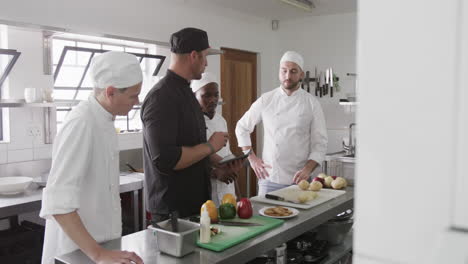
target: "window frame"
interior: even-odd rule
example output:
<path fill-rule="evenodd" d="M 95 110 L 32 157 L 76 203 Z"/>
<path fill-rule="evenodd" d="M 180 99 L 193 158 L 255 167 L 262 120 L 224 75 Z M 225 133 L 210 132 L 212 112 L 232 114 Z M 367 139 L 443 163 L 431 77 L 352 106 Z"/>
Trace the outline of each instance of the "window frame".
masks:
<path fill-rule="evenodd" d="M 2 87 L 6 79 L 10 73 L 17 61 L 21 54 L 21 53 L 16 50 L 12 49 L 0 49 L 0 55 L 4 55 L 13 56 L 13 57 L 6 66 L 4 71 L 0 77 L 0 100 L 2 97 Z M 3 125 L 3 108 L 0 107 L 0 142 L 4 140 Z"/>
<path fill-rule="evenodd" d="M 94 88 L 85 87 L 81 87 L 88 71 L 92 60 L 95 55 L 109 51 L 111 50 L 102 49 L 68 46 L 64 46 L 55 70 L 53 75 L 54 83 L 54 89 L 61 90 L 76 90 L 72 100 L 76 100 L 76 98 L 80 90 L 91 90 Z M 68 51 L 83 52 L 87 52 L 91 53 L 82 74 L 81 78 L 79 78 L 79 84 L 75 87 L 69 87 L 55 86 L 55 83 L 62 67 L 64 63 L 65 58 Z M 134 55 L 138 58 L 140 63 L 146 58 L 151 59 L 158 59 L 159 62 L 152 74 L 152 76 L 157 76 L 167 56 L 142 53 L 126 52 L 133 55 Z M 126 116 L 126 130 L 122 130 L 122 132 L 135 132 L 140 131 L 137 129 L 130 129 L 129 125 L 130 121 L 128 114 Z M 61 109 L 57 108 L 57 111 L 70 111 L 72 108 Z M 88 42 L 88 41 L 65 39 L 69 41 L 80 42 Z M 141 108 L 140 106 L 134 106 L 131 110 L 137 110 Z M 95 44 L 108 45 L 112 45 L 108 43 L 97 43 Z M 140 48 L 138 47 L 127 47 L 130 48 Z M 118 44 L 114 44 L 114 45 L 119 46 Z"/>

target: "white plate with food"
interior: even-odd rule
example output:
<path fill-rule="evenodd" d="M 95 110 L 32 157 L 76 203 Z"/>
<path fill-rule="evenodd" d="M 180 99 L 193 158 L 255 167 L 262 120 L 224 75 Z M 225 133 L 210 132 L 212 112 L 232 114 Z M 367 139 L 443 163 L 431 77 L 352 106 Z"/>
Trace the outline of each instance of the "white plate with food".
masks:
<path fill-rule="evenodd" d="M 32 181 L 32 178 L 28 177 L 16 176 L 12 176 L 14 177 L 0 177 L 0 194 L 5 195 L 11 195 L 20 193 L 25 191 Z"/>
<path fill-rule="evenodd" d="M 273 207 L 263 207 L 263 208 L 259 210 L 259 214 L 267 217 L 283 219 L 287 218 L 291 218 L 296 216 L 299 214 L 299 210 L 295 209 L 295 208 L 279 206 L 275 206 Z"/>

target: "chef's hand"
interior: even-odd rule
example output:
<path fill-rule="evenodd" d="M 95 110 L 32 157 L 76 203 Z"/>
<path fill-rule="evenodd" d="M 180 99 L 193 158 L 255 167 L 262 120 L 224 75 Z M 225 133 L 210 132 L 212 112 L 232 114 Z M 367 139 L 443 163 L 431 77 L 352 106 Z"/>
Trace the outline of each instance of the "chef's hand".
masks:
<path fill-rule="evenodd" d="M 102 249 L 99 253 L 97 257 L 95 258 L 95 262 L 98 264 L 123 264 L 121 263 L 129 264 L 133 263 L 138 264 L 143 264 L 143 260 L 137 255 L 133 252 L 125 251 L 117 251 Z"/>
<path fill-rule="evenodd" d="M 297 184 L 302 180 L 308 180 L 310 178 L 311 170 L 308 168 L 304 167 L 304 168 L 296 172 L 294 176 L 293 181 L 296 185 Z"/>
<path fill-rule="evenodd" d="M 227 165 L 230 170 L 235 173 L 239 173 L 243 166 L 243 163 L 244 159 L 240 159 L 242 160 L 235 160 L 231 162 L 230 161 Z"/>
<path fill-rule="evenodd" d="M 270 176 L 266 170 L 266 168 L 273 168 L 269 165 L 264 163 L 262 159 L 258 158 L 253 152 L 249 155 L 248 159 L 252 168 L 254 171 L 258 179 L 265 179 Z"/>
<path fill-rule="evenodd" d="M 299 170 L 294 176 L 293 181 L 296 185 L 297 184 L 302 180 L 308 180 L 311 174 L 315 169 L 318 165 L 318 164 L 316 161 L 312 160 L 308 160 L 306 164 L 304 165 L 303 169 Z"/>
<path fill-rule="evenodd" d="M 236 180 L 237 178 L 237 173 L 231 169 L 228 165 L 224 164 L 225 165 L 221 165 L 213 170 L 213 174 L 216 179 L 225 183 L 228 184 Z"/>
<path fill-rule="evenodd" d="M 215 151 L 214 151 L 215 153 L 225 146 L 228 140 L 228 133 L 224 132 L 214 132 L 211 136 L 208 141 L 213 147 Z"/>

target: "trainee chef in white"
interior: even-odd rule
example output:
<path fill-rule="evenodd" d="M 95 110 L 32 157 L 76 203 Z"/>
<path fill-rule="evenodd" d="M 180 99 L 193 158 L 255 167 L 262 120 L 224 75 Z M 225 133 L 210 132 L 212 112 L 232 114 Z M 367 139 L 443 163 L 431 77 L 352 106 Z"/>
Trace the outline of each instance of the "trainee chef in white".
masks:
<path fill-rule="evenodd" d="M 142 83 L 142 74 L 139 62 L 135 56 L 127 53 L 111 51 L 93 58 L 90 68 L 90 75 L 94 84 L 94 93 L 70 112 L 56 138 L 52 152 L 52 165 L 46 188 L 44 189 L 40 217 L 47 219 L 46 224 L 42 263 L 54 263 L 54 257 L 73 251 L 79 248 L 93 261 L 97 263 L 142 263 L 142 259 L 132 252 L 107 250 L 101 247 L 98 243 L 121 237 L 122 228 L 119 189 L 119 152 L 114 120 L 117 115 L 127 115 L 134 105 L 139 103 L 138 97 Z"/>
<path fill-rule="evenodd" d="M 259 180 L 259 191 L 260 195 L 297 183 L 304 179 L 308 179 L 317 166 L 323 161 L 327 148 L 327 136 L 324 116 L 320 104 L 314 96 L 300 88 L 301 81 L 304 76 L 304 60 L 299 53 L 292 51 L 286 51 L 280 61 L 279 73 L 280 87 L 264 94 L 254 102 L 250 108 L 238 122 L 235 130 L 239 146 L 245 151 L 251 148 L 251 142 L 250 135 L 258 123 L 262 121 L 264 129 L 263 160 L 258 157 L 252 152 L 248 159 Z"/>
<path fill-rule="evenodd" d="M 191 85 L 192 90 L 203 111 L 207 129 L 206 134 L 208 139 L 215 131 L 228 132 L 227 123 L 225 119 L 219 114 L 216 111 L 220 95 L 220 89 L 217 78 L 213 73 L 205 72 L 200 80 L 192 80 Z M 238 160 L 223 166 L 216 165 L 222 169 L 215 171 L 214 176 L 217 178 L 211 178 L 212 194 L 212 199 L 215 204 L 219 206 L 224 195 L 230 193 L 240 198 L 240 194 L 237 182 L 237 174 L 242 167 L 242 161 Z M 222 158 L 232 154 L 230 150 L 229 140 L 224 147 L 210 157 L 213 164 L 217 164 Z"/>

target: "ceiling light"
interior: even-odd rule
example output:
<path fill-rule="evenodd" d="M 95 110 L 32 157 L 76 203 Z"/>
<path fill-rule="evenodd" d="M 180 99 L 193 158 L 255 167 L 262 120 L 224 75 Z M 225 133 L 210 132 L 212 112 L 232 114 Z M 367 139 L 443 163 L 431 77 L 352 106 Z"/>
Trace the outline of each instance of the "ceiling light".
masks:
<path fill-rule="evenodd" d="M 314 3 L 310 0 L 280 0 L 283 2 L 292 5 L 296 7 L 310 12 L 315 7 Z"/>

